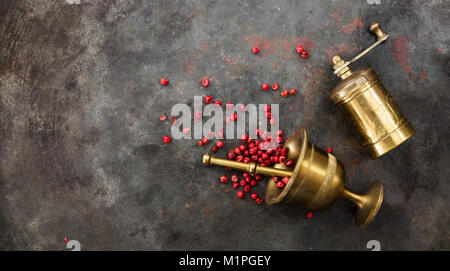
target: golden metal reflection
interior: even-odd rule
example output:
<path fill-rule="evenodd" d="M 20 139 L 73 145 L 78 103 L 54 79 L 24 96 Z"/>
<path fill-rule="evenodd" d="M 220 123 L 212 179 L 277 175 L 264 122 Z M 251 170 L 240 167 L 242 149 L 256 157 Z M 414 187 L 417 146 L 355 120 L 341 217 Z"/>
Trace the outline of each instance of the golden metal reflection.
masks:
<path fill-rule="evenodd" d="M 332 91 L 331 98 L 350 123 L 353 129 L 362 142 L 363 146 L 367 149 L 372 158 L 377 158 L 385 154 L 398 146 L 409 138 L 414 135 L 415 131 L 410 122 L 406 119 L 398 106 L 393 100 L 381 80 L 372 68 L 359 70 L 354 72 L 347 66 L 354 62 L 388 38 L 388 34 L 382 31 L 379 23 L 372 23 L 370 29 L 377 37 L 377 42 L 349 61 L 344 61 L 341 56 L 335 55 L 331 60 L 334 65 L 334 73 L 342 80 Z"/>
<path fill-rule="evenodd" d="M 368 225 L 375 217 L 380 207 L 383 200 L 383 184 L 378 181 L 373 182 L 371 186 L 365 194 L 360 195 L 350 191 L 344 185 L 344 169 L 341 163 L 336 159 L 334 155 L 325 152 L 308 142 L 307 133 L 305 129 L 299 128 L 289 137 L 284 147 L 289 149 L 288 158 L 295 161 L 295 167 L 292 169 L 285 166 L 284 163 L 278 163 L 273 168 L 260 166 L 255 163 L 245 163 L 227 160 L 213 157 L 209 154 L 204 154 L 202 160 L 203 164 L 208 165 L 212 164 L 231 168 L 248 172 L 252 174 L 261 174 L 269 176 L 287 176 L 291 178 L 284 189 L 277 188 L 275 182 L 272 178 L 268 184 L 266 191 L 266 200 L 269 205 L 275 204 L 281 202 L 285 202 L 299 205 L 312 210 L 319 210 L 328 208 L 340 197 L 350 201 L 357 205 L 358 209 L 355 219 L 355 223 L 361 227 Z"/>

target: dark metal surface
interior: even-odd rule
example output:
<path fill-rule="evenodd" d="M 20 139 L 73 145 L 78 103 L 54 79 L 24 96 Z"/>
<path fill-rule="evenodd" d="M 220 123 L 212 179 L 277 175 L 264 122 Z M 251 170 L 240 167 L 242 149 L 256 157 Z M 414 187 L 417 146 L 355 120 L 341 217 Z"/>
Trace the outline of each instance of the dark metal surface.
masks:
<path fill-rule="evenodd" d="M 365 1 L 198 1 L 103 1 L 81 0 L 81 4 L 68 4 L 75 1 L 29 1 L 9 0 L 0 4 L 0 249 L 35 250 L 65 250 L 64 238 L 79 240 L 83 250 L 116 249 L 131 250 L 240 250 L 245 249 L 268 250 L 365 250 L 367 241 L 378 240 L 383 250 L 404 249 L 409 250 L 450 249 L 449 228 L 449 139 L 449 1 L 381 1 L 372 6 Z M 201 166 L 201 154 L 210 148 L 197 147 L 195 140 L 175 141 L 168 145 L 162 144 L 162 136 L 170 134 L 170 123 L 158 121 L 161 113 L 168 114 L 175 103 L 193 103 L 192 96 L 207 93 L 225 102 L 242 103 L 279 103 L 282 115 L 281 128 L 289 133 L 299 126 L 307 127 L 313 143 L 322 148 L 331 147 L 346 169 L 346 183 L 358 192 L 375 179 L 385 183 L 385 200 L 377 218 L 364 230 L 354 226 L 352 204 L 341 201 L 327 211 L 317 212 L 312 220 L 305 217 L 306 210 L 289 205 L 259 206 L 249 199 L 237 200 L 234 191 L 220 184 L 217 178 L 224 170 Z M 373 21 L 379 21 L 391 37 L 388 41 L 359 61 L 354 67 L 374 67 L 407 117 L 418 131 L 415 136 L 396 150 L 377 160 L 370 159 L 329 97 L 331 90 L 339 80 L 333 76 L 329 59 L 335 52 L 349 58 L 375 41 L 366 28 Z M 264 82 L 298 88 L 297 96 L 285 100 L 273 92 L 263 93 L 259 87 Z M 307 60 L 300 59 L 294 51 L 297 44 L 303 44 L 311 54 Z M 199 86 L 202 77 L 210 77 L 212 85 L 206 89 Z M 163 76 L 170 79 L 169 87 L 161 87 L 157 81 Z M 250 49 L 254 44 L 261 47 L 260 55 L 252 55 Z M 234 140 L 225 144 L 225 150 L 236 144 Z M 259 186 L 256 190 L 262 194 L 264 187 Z"/>

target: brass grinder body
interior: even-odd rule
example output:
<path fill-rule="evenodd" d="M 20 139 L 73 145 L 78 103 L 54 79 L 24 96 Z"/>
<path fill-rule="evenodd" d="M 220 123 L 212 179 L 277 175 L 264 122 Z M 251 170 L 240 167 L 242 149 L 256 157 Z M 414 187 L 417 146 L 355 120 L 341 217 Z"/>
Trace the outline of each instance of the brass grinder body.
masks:
<path fill-rule="evenodd" d="M 344 61 L 339 55 L 335 55 L 331 60 L 334 65 L 334 74 L 342 80 L 332 91 L 331 98 L 345 116 L 352 127 L 355 133 L 360 139 L 363 145 L 367 150 L 372 158 L 377 158 L 385 154 L 398 146 L 409 138 L 414 135 L 415 131 L 410 122 L 406 119 L 401 110 L 391 97 L 381 80 L 372 68 L 364 69 L 352 72 L 349 66 L 381 43 L 387 40 L 388 34 L 381 30 L 379 23 L 372 23 L 369 30 L 377 36 L 377 41 L 368 48 L 349 61 Z"/>
<path fill-rule="evenodd" d="M 355 133 L 369 153 L 372 158 L 378 158 L 398 146 L 412 136 L 416 132 L 411 124 L 405 117 L 386 89 L 384 85 L 372 67 L 367 69 L 362 69 L 348 76 L 335 87 L 332 93 L 331 98 L 346 118 L 351 125 Z"/>

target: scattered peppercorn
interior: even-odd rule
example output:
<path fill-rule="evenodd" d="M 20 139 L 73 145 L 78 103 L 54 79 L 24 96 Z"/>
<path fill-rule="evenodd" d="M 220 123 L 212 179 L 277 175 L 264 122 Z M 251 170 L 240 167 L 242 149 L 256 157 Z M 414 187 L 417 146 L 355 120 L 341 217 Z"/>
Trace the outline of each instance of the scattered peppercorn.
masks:
<path fill-rule="evenodd" d="M 206 78 L 202 80 L 202 84 L 204 87 L 208 87 L 210 85 L 210 81 Z"/>
<path fill-rule="evenodd" d="M 209 143 L 209 138 L 207 137 L 203 137 L 202 140 L 203 143 L 205 144 Z"/>
<path fill-rule="evenodd" d="M 214 99 L 210 96 L 205 96 L 205 98 L 204 99 L 206 103 L 210 104 L 213 100 Z"/>
<path fill-rule="evenodd" d="M 168 85 L 169 81 L 165 78 L 161 78 L 160 81 L 161 85 L 165 86 Z"/>
<path fill-rule="evenodd" d="M 238 191 L 237 193 L 237 197 L 242 199 L 243 197 L 244 199 L 244 192 L 242 191 Z"/>
<path fill-rule="evenodd" d="M 278 181 L 276 185 L 278 188 L 284 188 L 285 185 L 282 181 Z"/>
<path fill-rule="evenodd" d="M 171 142 L 171 138 L 168 136 L 164 136 L 163 138 L 163 142 L 167 144 L 169 144 Z"/>
<path fill-rule="evenodd" d="M 216 142 L 217 149 L 218 148 L 222 148 L 223 146 L 223 141 L 220 140 Z"/>
<path fill-rule="evenodd" d="M 219 177 L 221 178 L 219 178 L 222 183 L 228 183 L 229 181 L 228 177 L 223 175 L 221 176 Z"/>

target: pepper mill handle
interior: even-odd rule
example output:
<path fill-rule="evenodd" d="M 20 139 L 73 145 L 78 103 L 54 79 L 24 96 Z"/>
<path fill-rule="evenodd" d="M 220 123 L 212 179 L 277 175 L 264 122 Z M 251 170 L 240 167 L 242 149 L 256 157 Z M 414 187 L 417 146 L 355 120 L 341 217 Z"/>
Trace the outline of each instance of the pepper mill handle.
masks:
<path fill-rule="evenodd" d="M 380 23 L 375 22 L 370 25 L 369 30 L 377 36 L 377 41 L 353 58 L 349 61 L 345 61 L 338 55 L 333 56 L 331 61 L 334 65 L 334 74 L 341 78 L 343 80 L 352 74 L 351 71 L 348 67 L 351 64 L 355 62 L 370 51 L 383 42 L 390 36 L 380 28 Z"/>

